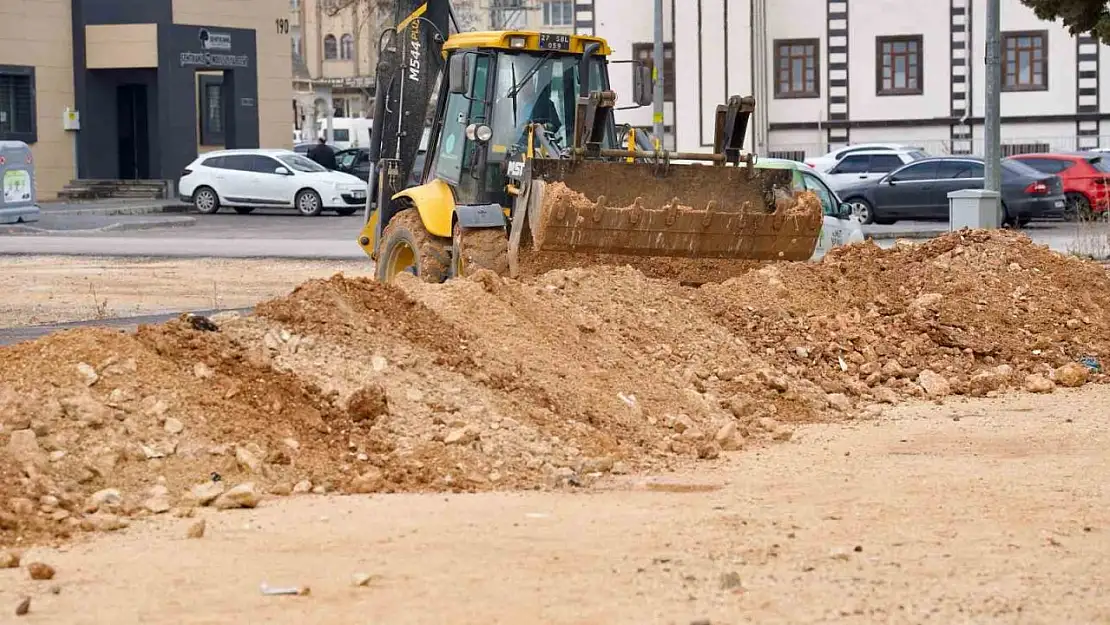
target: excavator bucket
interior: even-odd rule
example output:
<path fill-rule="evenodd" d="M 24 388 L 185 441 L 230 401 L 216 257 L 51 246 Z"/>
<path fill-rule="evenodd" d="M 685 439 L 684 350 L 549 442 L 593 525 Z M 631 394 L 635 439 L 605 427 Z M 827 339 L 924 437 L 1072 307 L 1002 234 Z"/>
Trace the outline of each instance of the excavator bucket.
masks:
<path fill-rule="evenodd" d="M 792 173 L 788 170 L 693 164 L 667 164 L 582 160 L 535 159 L 532 164 L 528 225 L 530 232 L 533 251 L 706 259 L 808 261 L 816 248 L 822 222 L 820 201 L 810 192 L 795 197 L 791 191 Z"/>

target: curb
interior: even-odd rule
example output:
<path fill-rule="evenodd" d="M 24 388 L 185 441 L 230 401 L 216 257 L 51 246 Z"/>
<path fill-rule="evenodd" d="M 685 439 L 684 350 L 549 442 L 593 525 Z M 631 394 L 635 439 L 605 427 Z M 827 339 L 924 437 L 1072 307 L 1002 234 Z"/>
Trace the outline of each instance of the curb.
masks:
<path fill-rule="evenodd" d="M 912 239 L 929 239 L 937 237 L 947 233 L 947 230 L 938 230 L 934 231 L 893 231 L 871 232 L 864 231 L 864 239 L 883 240 Z"/>
<path fill-rule="evenodd" d="M 133 222 L 120 222 L 109 224 L 99 228 L 67 230 L 63 229 L 49 229 L 28 225 L 14 225 L 0 226 L 0 235 L 35 235 L 58 236 L 75 236 L 113 232 L 135 231 L 166 228 L 193 227 L 197 221 L 195 217 L 181 216 Z"/>
<path fill-rule="evenodd" d="M 95 206 L 72 208 L 61 208 L 48 205 L 40 205 L 41 214 L 60 215 L 98 215 L 107 216 L 176 213 L 187 213 L 193 208 L 189 205 L 183 204 L 140 204 L 136 205 L 119 205 L 99 207 Z"/>

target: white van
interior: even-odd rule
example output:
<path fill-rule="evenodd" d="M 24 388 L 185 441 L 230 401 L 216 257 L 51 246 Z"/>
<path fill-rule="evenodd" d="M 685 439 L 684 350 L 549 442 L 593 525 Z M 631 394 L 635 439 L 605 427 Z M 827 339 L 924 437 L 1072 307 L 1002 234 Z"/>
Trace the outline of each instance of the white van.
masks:
<path fill-rule="evenodd" d="M 332 118 L 333 138 L 331 144 L 335 149 L 340 150 L 358 147 L 365 147 L 369 145 L 372 126 L 372 120 L 365 118 Z M 318 131 L 317 138 L 325 138 L 327 131 L 327 119 L 317 120 Z"/>

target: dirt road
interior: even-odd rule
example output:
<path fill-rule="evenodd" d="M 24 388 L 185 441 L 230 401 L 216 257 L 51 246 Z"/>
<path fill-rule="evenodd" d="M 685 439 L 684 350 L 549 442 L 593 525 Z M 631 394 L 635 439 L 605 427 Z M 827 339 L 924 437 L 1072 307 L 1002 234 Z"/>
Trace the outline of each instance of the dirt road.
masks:
<path fill-rule="evenodd" d="M 372 266 L 367 262 L 223 259 L 142 260 L 138 259 L 36 256 L 30 257 L 0 256 L 0 289 L 4 294 L 0 307 L 0 328 L 69 321 L 149 314 L 167 311 L 247 307 L 261 300 L 285 294 L 302 281 L 343 272 L 348 275 L 369 275 Z"/>
<path fill-rule="evenodd" d="M 303 623 L 307 622 L 640 624 L 647 623 L 817 623 L 1092 623 L 1110 620 L 1105 564 L 1110 555 L 1110 465 L 1106 448 L 1110 388 L 1089 387 L 1074 392 L 898 407 L 872 422 L 800 428 L 789 443 L 736 453 L 729 461 L 701 472 L 655 479 L 612 476 L 603 488 L 583 491 L 450 495 L 306 496 L 267 501 L 255 511 L 201 512 L 208 520 L 207 536 L 197 541 L 183 538 L 188 520 L 149 521 L 61 552 L 33 549 L 23 559 L 48 561 L 59 571 L 53 582 L 31 582 L 25 570 L 0 570 L 0 605 L 7 620 L 23 595 L 32 597 L 31 612 L 18 623 Z M 263 581 L 272 585 L 308 584 L 308 597 L 264 597 L 258 589 Z M 351 575 L 361 572 L 375 576 L 367 587 L 352 587 Z"/>

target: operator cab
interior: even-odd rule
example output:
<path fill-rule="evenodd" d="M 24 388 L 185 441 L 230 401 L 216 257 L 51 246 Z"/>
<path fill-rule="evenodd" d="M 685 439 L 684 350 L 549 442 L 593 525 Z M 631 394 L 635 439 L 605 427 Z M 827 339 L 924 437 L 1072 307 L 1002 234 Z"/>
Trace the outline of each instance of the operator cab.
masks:
<path fill-rule="evenodd" d="M 488 44 L 492 33 L 467 33 L 453 37 L 448 52 L 448 68 L 442 81 L 438 105 L 445 114 L 437 115 L 438 125 L 432 129 L 430 163 L 424 180 L 439 178 L 454 187 L 457 204 L 498 204 L 509 207 L 513 201 L 506 190 L 508 160 L 526 150 L 529 124 L 543 124 L 543 142 L 557 153 L 536 155 L 552 158 L 566 157 L 573 142 L 578 98 L 591 92 L 609 89 L 605 57 L 601 54 L 583 55 L 582 50 L 590 41 L 575 36 L 515 32 L 498 34 L 501 39 L 494 45 Z M 614 124 L 609 120 L 602 147 L 616 147 L 617 141 Z M 580 88 L 583 69 L 588 75 L 588 89 Z M 468 41 L 472 37 L 477 45 L 469 48 Z"/>

